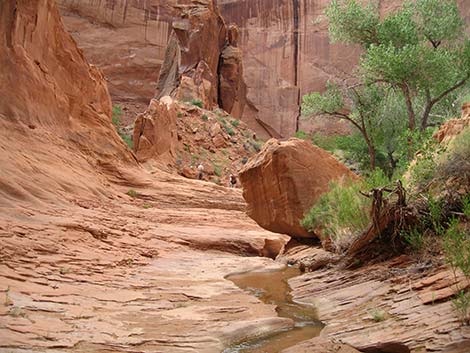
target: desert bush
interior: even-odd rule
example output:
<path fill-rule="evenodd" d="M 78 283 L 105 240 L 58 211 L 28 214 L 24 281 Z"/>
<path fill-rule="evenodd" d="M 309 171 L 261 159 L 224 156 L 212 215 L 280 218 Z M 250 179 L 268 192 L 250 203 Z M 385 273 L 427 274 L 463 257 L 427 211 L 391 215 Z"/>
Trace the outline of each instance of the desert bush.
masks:
<path fill-rule="evenodd" d="M 220 165 L 214 164 L 213 165 L 214 169 L 214 173 L 216 176 L 221 177 L 222 173 L 222 167 Z"/>
<path fill-rule="evenodd" d="M 406 244 L 410 246 L 413 251 L 418 252 L 422 250 L 424 243 L 424 232 L 418 227 L 411 227 L 410 229 L 406 230 L 402 230 L 400 233 L 400 237 L 403 239 Z"/>
<path fill-rule="evenodd" d="M 311 232 L 318 227 L 322 230 L 322 235 L 329 237 L 339 248 L 343 247 L 339 244 L 348 241 L 345 238 L 351 239 L 365 229 L 370 222 L 370 214 L 371 200 L 361 195 L 360 191 L 367 191 L 373 188 L 381 187 L 390 183 L 387 177 L 381 169 L 377 169 L 364 180 L 356 182 L 349 180 L 339 182 L 335 181 L 330 183 L 329 191 L 321 196 L 314 206 L 310 209 L 301 222 L 302 226 Z"/>
<path fill-rule="evenodd" d="M 350 181 L 340 182 L 330 182 L 329 191 L 322 195 L 315 205 L 309 211 L 301 222 L 302 226 L 308 230 L 311 231 L 318 227 L 322 229 L 323 235 L 330 237 L 334 241 L 340 241 L 343 237 L 356 234 L 367 226 L 369 222 L 369 200 L 359 194 L 362 184 Z"/>
<path fill-rule="evenodd" d="M 191 102 L 191 104 L 200 108 L 203 108 L 203 104 L 202 100 L 198 99 L 192 99 Z"/>
<path fill-rule="evenodd" d="M 121 121 L 122 111 L 121 107 L 117 105 L 113 105 L 112 110 L 112 122 L 115 127 L 117 132 L 121 138 L 128 146 L 131 150 L 133 148 L 133 144 L 132 137 L 129 136 L 124 133 L 121 129 L 120 124 L 121 126 Z"/>
<path fill-rule="evenodd" d="M 208 116 L 205 114 L 204 113 L 201 117 L 203 121 L 208 121 Z"/>
<path fill-rule="evenodd" d="M 449 223 L 449 225 L 444 235 L 444 250 L 447 262 L 450 264 L 453 269 L 460 269 L 465 276 L 470 280 L 470 234 L 467 233 L 457 218 L 453 218 Z"/>
<path fill-rule="evenodd" d="M 231 125 L 235 127 L 238 127 L 240 123 L 240 121 L 235 119 L 233 120 L 231 120 Z"/>
<path fill-rule="evenodd" d="M 295 133 L 294 137 L 305 140 L 309 139 L 309 134 L 308 134 L 305 132 L 301 130 L 300 130 Z"/>
<path fill-rule="evenodd" d="M 459 318 L 464 325 L 470 325 L 470 293 L 468 293 L 463 290 L 461 290 L 452 300 L 452 305 L 454 309 L 458 314 Z"/>
<path fill-rule="evenodd" d="M 132 189 L 130 189 L 125 193 L 129 196 L 135 198 L 139 196 L 139 194 L 136 190 Z"/>
<path fill-rule="evenodd" d="M 113 105 L 112 110 L 112 121 L 113 125 L 117 128 L 120 126 L 122 113 L 122 109 L 121 107 L 117 105 Z"/>
<path fill-rule="evenodd" d="M 458 135 L 455 138 L 440 157 L 437 164 L 436 173 L 436 178 L 443 180 L 447 180 L 451 178 L 455 178 L 468 184 L 470 181 L 470 127 L 468 127 Z"/>
<path fill-rule="evenodd" d="M 457 279 L 457 268 L 465 275 L 467 281 L 470 282 L 470 234 L 459 221 L 459 220 L 455 218 L 450 221 L 449 226 L 445 232 L 443 246 L 447 262 L 448 262 L 453 270 L 455 279 Z M 466 292 L 463 288 L 459 288 L 459 293 L 453 298 L 452 303 L 454 308 L 463 324 L 470 324 L 470 293 Z"/>
<path fill-rule="evenodd" d="M 462 211 L 465 217 L 470 218 L 470 193 L 466 195 L 462 198 Z"/>

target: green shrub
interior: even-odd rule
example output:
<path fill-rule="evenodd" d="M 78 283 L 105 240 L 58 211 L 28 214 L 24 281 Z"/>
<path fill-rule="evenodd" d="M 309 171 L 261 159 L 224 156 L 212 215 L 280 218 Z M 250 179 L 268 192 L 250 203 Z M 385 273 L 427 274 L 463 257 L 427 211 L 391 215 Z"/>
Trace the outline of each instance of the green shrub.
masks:
<path fill-rule="evenodd" d="M 410 173 L 410 184 L 416 188 L 425 190 L 436 175 L 436 169 L 438 165 L 438 159 L 442 152 L 442 148 L 429 134 L 423 135 L 418 135 L 409 135 L 414 146 L 419 145 L 420 147 L 414 162 L 411 165 L 409 169 Z M 406 146 L 405 142 L 402 143 Z"/>
<path fill-rule="evenodd" d="M 260 152 L 260 151 L 262 147 L 262 143 L 254 140 L 252 139 L 251 138 L 250 143 L 251 145 L 255 151 L 256 152 Z"/>
<path fill-rule="evenodd" d="M 318 134 L 313 134 L 311 138 L 312 142 L 312 143 L 321 148 L 328 151 L 333 152 L 338 149 L 339 149 L 338 142 L 338 136 L 327 136 L 317 133 Z"/>
<path fill-rule="evenodd" d="M 356 235 L 366 227 L 370 220 L 369 212 L 370 204 L 370 200 L 361 195 L 359 191 L 364 187 L 363 183 L 349 181 L 345 183 L 330 182 L 330 191 L 322 195 L 315 205 L 309 211 L 301 222 L 302 226 L 309 231 L 313 230 L 317 227 L 321 227 L 325 235 L 330 237 L 333 241 L 337 241 L 346 236 Z"/>
<path fill-rule="evenodd" d="M 470 218 L 470 194 L 466 194 L 462 199 L 462 211 L 465 217 Z"/>
<path fill-rule="evenodd" d="M 204 121 L 208 121 L 208 116 L 205 114 L 204 113 L 201 117 L 202 120 Z"/>
<path fill-rule="evenodd" d="M 369 312 L 369 313 L 374 321 L 377 322 L 381 322 L 385 320 L 386 318 L 386 313 L 383 311 L 377 308 L 375 308 L 370 311 Z"/>
<path fill-rule="evenodd" d="M 406 243 L 415 251 L 418 252 L 423 249 L 424 241 L 424 236 L 423 231 L 416 227 L 413 227 L 408 230 L 401 230 L 400 235 L 405 242 Z"/>
<path fill-rule="evenodd" d="M 231 128 L 230 127 L 226 127 L 225 129 L 227 133 L 231 136 L 234 136 L 235 135 L 235 131 Z"/>
<path fill-rule="evenodd" d="M 136 190 L 132 189 L 130 189 L 125 193 L 129 196 L 135 198 L 139 196 L 139 194 Z"/>
<path fill-rule="evenodd" d="M 463 228 L 458 219 L 454 218 L 449 222 L 449 226 L 444 234 L 444 241 L 443 246 L 447 261 L 453 269 L 460 269 L 465 276 L 470 280 L 470 235 Z"/>
<path fill-rule="evenodd" d="M 222 175 L 222 170 L 221 166 L 220 166 L 216 164 L 214 164 L 214 174 L 219 177 Z"/>
<path fill-rule="evenodd" d="M 192 99 L 191 102 L 191 104 L 200 108 L 203 108 L 203 104 L 202 100 L 198 99 Z"/>
<path fill-rule="evenodd" d="M 119 131 L 118 132 L 118 133 L 122 139 L 127 145 L 130 149 L 133 149 L 133 141 L 131 136 L 126 135 L 123 133 Z"/>
<path fill-rule="evenodd" d="M 365 187 L 369 189 L 382 187 L 388 185 L 390 182 L 389 178 L 388 178 L 383 170 L 377 167 L 374 171 L 370 172 L 366 175 L 366 179 L 364 180 L 365 186 Z"/>
<path fill-rule="evenodd" d="M 341 247 L 340 243 L 346 237 L 350 239 L 364 230 L 370 224 L 370 215 L 371 199 L 365 197 L 359 192 L 385 186 L 389 184 L 389 180 L 382 170 L 377 169 L 364 180 L 355 182 L 351 181 L 339 182 L 331 182 L 329 186 L 329 192 L 323 194 L 313 207 L 309 211 L 301 222 L 302 226 L 309 231 L 313 231 L 316 227 L 320 227 L 324 235 L 329 237 Z"/>
<path fill-rule="evenodd" d="M 228 125 L 227 121 L 222 117 L 220 116 L 217 118 L 220 123 L 225 127 L 229 126 Z"/>
<path fill-rule="evenodd" d="M 470 323 L 470 293 L 466 293 L 463 289 L 452 299 L 452 305 L 454 309 L 458 314 L 459 318 L 464 325 L 469 325 Z"/>
<path fill-rule="evenodd" d="M 235 119 L 231 121 L 231 125 L 235 127 L 238 127 L 240 123 L 240 121 Z"/>
<path fill-rule="evenodd" d="M 441 222 L 442 220 L 443 212 L 443 208 L 442 201 L 434 198 L 430 193 L 428 196 L 428 198 L 429 220 L 434 231 L 436 235 L 441 235 L 444 231 L 444 227 Z"/>
<path fill-rule="evenodd" d="M 177 117 L 180 118 L 184 117 L 183 116 L 183 113 L 180 111 L 177 112 Z"/>
<path fill-rule="evenodd" d="M 443 180 L 447 180 L 451 178 L 457 178 L 457 180 L 461 180 L 468 185 L 470 181 L 470 127 L 467 127 L 450 143 L 446 151 L 442 155 L 439 160 L 436 173 L 436 178 Z"/>
<path fill-rule="evenodd" d="M 301 130 L 300 130 L 296 132 L 294 136 L 297 138 L 305 140 L 309 139 L 309 135 L 305 132 Z"/>
<path fill-rule="evenodd" d="M 118 128 L 120 125 L 122 113 L 122 111 L 121 107 L 117 105 L 113 105 L 112 110 L 112 122 L 115 127 Z"/>

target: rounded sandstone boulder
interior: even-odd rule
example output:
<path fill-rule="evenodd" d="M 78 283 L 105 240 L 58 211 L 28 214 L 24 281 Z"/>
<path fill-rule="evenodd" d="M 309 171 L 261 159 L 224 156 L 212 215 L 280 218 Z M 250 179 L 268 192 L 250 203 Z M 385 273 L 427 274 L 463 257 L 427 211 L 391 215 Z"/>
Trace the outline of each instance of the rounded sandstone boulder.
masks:
<path fill-rule="evenodd" d="M 347 179 L 354 179 L 359 178 L 329 153 L 307 141 L 293 138 L 283 142 L 273 139 L 266 142 L 259 154 L 252 158 L 240 172 L 239 178 L 243 187 L 243 195 L 248 205 L 247 214 L 265 229 L 279 233 L 287 234 L 293 237 L 315 237 L 315 234 L 307 232 L 300 223 L 305 214 L 328 189 L 329 183 L 334 180 Z"/>

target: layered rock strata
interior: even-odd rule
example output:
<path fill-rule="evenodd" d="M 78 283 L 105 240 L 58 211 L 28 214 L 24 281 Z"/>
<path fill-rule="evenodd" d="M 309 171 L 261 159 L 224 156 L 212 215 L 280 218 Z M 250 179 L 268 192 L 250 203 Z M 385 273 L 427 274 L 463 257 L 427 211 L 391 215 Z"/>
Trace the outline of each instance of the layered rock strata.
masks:
<path fill-rule="evenodd" d="M 226 24 L 236 23 L 240 29 L 238 45 L 243 54 L 244 69 L 243 74 L 247 87 L 247 103 L 242 118 L 262 137 L 289 137 L 299 128 L 306 131 L 313 129 L 327 134 L 340 128 L 335 124 L 299 119 L 299 107 L 301 96 L 311 91 L 323 90 L 328 80 L 343 80 L 348 78 L 358 59 L 360 52 L 358 48 L 330 42 L 323 12 L 331 0 L 218 0 L 218 6 Z M 129 1 L 125 0 L 101 1 L 74 0 L 57 0 L 63 10 L 67 27 L 92 63 L 103 69 L 110 85 L 110 91 L 114 101 L 143 100 L 145 105 L 153 97 L 160 67 L 164 59 L 165 49 L 172 30 L 173 18 L 177 23 L 183 2 L 155 0 Z M 402 4 L 400 0 L 380 0 L 381 12 L 391 11 Z M 465 22 L 470 23 L 470 7 L 466 1 L 458 0 Z M 198 2 L 205 6 L 208 1 Z M 237 109 L 232 112 L 238 114 Z"/>

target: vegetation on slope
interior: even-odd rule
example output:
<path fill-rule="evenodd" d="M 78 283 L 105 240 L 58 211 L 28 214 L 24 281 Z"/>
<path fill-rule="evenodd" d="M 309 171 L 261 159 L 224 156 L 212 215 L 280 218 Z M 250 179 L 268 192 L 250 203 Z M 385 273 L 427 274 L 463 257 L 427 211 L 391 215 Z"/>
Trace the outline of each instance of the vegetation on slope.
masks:
<path fill-rule="evenodd" d="M 361 182 L 334 183 L 306 215 L 302 223 L 305 228 L 314 231 L 333 244 L 334 249 L 356 265 L 360 262 L 406 252 L 418 260 L 439 258 L 442 253 L 453 270 L 456 289 L 453 305 L 464 324 L 470 322 L 470 127 L 463 131 L 449 145 L 441 145 L 432 138 L 435 126 L 456 114 L 469 89 L 470 67 L 470 42 L 465 36 L 462 17 L 454 0 L 420 0 L 405 3 L 400 9 L 381 17 L 376 4 L 350 0 L 333 0 L 326 11 L 330 34 L 334 40 L 361 45 L 365 51 L 351 82 L 329 83 L 324 93 L 314 92 L 303 97 L 303 114 L 320 114 L 349 121 L 357 132 L 351 136 L 331 137 L 327 138 L 298 132 L 297 137 L 307 139 L 335 153 L 357 167 L 363 177 Z"/>

